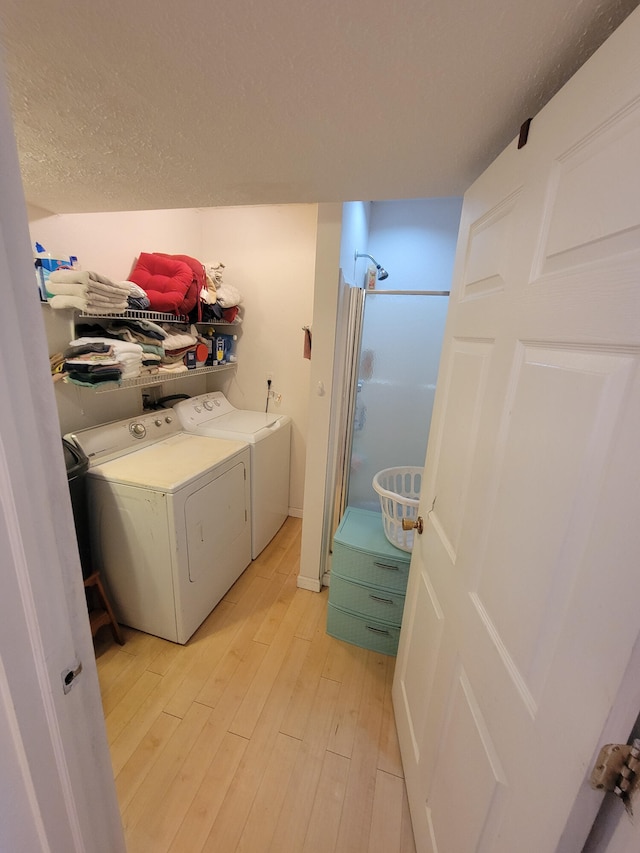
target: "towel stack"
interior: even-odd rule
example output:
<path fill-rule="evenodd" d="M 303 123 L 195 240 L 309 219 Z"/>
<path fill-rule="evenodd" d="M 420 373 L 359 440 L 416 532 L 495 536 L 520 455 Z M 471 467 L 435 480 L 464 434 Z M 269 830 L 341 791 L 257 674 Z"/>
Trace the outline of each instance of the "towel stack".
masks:
<path fill-rule="evenodd" d="M 166 335 L 162 342 L 163 352 L 162 358 L 159 367 L 159 372 L 171 374 L 184 372 L 188 369 L 185 364 L 185 359 L 188 352 L 194 351 L 198 343 L 198 339 L 193 335 L 188 332 L 179 330 L 172 326 L 166 324 L 162 327 Z"/>
<path fill-rule="evenodd" d="M 140 345 L 142 352 L 142 364 L 140 375 L 148 376 L 157 374 L 164 352 L 162 344 L 167 334 L 160 326 L 150 321 L 131 318 L 117 318 L 103 324 L 105 329 L 104 335 Z M 95 327 L 85 327 L 88 334 L 95 334 Z"/>
<path fill-rule="evenodd" d="M 210 264 L 205 267 L 208 287 L 208 292 L 201 293 L 202 307 L 201 305 L 202 322 L 209 322 L 221 321 L 239 324 L 242 320 L 241 312 L 242 296 L 237 288 L 223 281 L 223 273 L 225 266 L 222 262 L 215 264 Z"/>
<path fill-rule="evenodd" d="M 62 368 L 69 381 L 76 384 L 94 387 L 107 383 L 119 383 L 121 376 L 121 366 L 116 357 L 112 347 L 102 342 L 93 342 L 89 344 L 78 344 L 71 346 L 65 351 Z"/>
<path fill-rule="evenodd" d="M 112 362 L 108 365 L 103 361 L 101 366 L 105 367 L 109 366 L 112 371 L 116 371 L 119 375 L 110 375 L 108 381 L 138 378 L 141 374 L 143 355 L 142 347 L 138 344 L 105 337 L 97 337 L 89 336 L 76 339 L 70 342 L 70 348 L 94 347 L 101 344 L 107 347 Z M 79 381 L 81 377 L 74 377 L 70 375 L 69 379 Z M 94 356 L 93 363 L 98 363 Z M 96 379 L 92 384 L 102 380 Z"/>
<path fill-rule="evenodd" d="M 48 300 L 52 308 L 78 309 L 90 314 L 121 313 L 127 309 L 130 286 L 128 282 L 115 282 L 93 271 L 82 271 L 81 270 L 57 270 L 51 273 L 47 282 L 47 289 L 53 296 Z"/>

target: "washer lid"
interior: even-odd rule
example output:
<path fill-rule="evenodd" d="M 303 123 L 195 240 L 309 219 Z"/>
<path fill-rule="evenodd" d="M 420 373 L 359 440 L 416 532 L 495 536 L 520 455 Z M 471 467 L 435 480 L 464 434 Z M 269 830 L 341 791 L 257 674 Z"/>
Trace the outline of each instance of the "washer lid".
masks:
<path fill-rule="evenodd" d="M 221 392 L 210 392 L 199 396 L 178 402 L 174 407 L 174 412 L 177 416 L 184 430 L 193 434 L 216 436 L 227 435 L 231 438 L 256 443 L 290 422 L 289 416 L 276 413 L 237 409 L 231 405 Z"/>
<path fill-rule="evenodd" d="M 211 423 L 215 428 L 230 432 L 252 434 L 258 433 L 260 430 L 270 428 L 276 425 L 281 418 L 277 415 L 246 410 L 237 410 L 221 415 L 213 420 Z M 201 425 L 205 426 L 206 422 Z"/>
<path fill-rule="evenodd" d="M 207 472 L 219 464 L 241 453 L 248 446 L 245 442 L 223 438 L 216 439 L 190 434 L 180 433 L 174 436 L 157 442 L 137 451 L 90 468 L 89 475 L 113 482 L 164 492 L 174 492 Z"/>
<path fill-rule="evenodd" d="M 221 437 L 240 440 L 255 445 L 289 424 L 290 420 L 289 416 L 275 416 L 249 411 L 238 410 L 235 412 L 193 425 L 189 423 L 184 424 L 184 429 L 196 435 Z"/>

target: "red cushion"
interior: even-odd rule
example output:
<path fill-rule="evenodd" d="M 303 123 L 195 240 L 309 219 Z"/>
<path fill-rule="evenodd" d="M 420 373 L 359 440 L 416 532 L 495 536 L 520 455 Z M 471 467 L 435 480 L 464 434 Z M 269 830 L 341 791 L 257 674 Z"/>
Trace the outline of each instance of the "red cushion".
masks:
<path fill-rule="evenodd" d="M 200 293 L 202 289 L 206 287 L 206 280 L 204 268 L 201 262 L 187 255 L 169 255 L 162 253 L 156 253 L 161 257 L 179 260 L 185 263 L 191 268 L 193 275 L 191 286 L 185 297 L 182 313 L 186 315 L 190 313 L 194 308 L 198 308 L 197 313 L 196 320 L 201 320 L 201 312 Z"/>
<path fill-rule="evenodd" d="M 192 286 L 194 275 L 190 266 L 182 260 L 157 254 L 141 253 L 128 278 L 143 288 L 149 297 L 151 310 L 175 314 L 179 316 L 187 314 L 190 309 L 184 310 L 185 297 Z"/>

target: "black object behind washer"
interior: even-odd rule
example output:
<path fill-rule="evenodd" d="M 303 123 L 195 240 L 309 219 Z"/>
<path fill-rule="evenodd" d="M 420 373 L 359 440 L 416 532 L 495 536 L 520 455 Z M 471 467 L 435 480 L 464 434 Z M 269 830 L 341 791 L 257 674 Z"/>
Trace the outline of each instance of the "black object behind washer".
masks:
<path fill-rule="evenodd" d="M 89 459 L 81 449 L 63 438 L 62 440 L 68 481 L 71 499 L 82 572 L 85 579 L 93 573 L 89 531 L 89 523 L 86 488 L 86 476 L 89 466 Z"/>

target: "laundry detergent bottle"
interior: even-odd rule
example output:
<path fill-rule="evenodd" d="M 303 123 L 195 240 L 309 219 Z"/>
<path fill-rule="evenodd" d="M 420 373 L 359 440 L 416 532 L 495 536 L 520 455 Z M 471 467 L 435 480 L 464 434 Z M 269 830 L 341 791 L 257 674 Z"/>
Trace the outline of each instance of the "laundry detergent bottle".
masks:
<path fill-rule="evenodd" d="M 46 302 L 53 294 L 47 290 L 47 282 L 51 273 L 56 269 L 72 267 L 72 262 L 70 258 L 59 257 L 53 257 L 51 253 L 46 251 L 44 247 L 38 242 L 35 243 L 34 262 L 37 282 L 41 300 Z"/>

